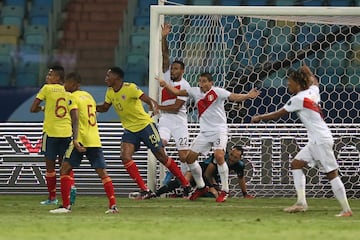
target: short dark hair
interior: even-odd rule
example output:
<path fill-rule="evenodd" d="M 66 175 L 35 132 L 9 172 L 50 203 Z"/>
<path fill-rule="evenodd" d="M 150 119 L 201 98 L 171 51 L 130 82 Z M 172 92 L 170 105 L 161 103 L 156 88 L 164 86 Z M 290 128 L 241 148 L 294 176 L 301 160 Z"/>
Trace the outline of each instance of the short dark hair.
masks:
<path fill-rule="evenodd" d="M 124 78 L 124 71 L 119 67 L 112 67 L 108 69 L 111 71 L 111 72 L 117 74 L 115 75 L 119 75 L 117 76 L 122 79 Z"/>
<path fill-rule="evenodd" d="M 172 64 L 175 64 L 173 63 L 178 64 L 179 64 L 183 70 L 184 68 L 185 70 L 185 65 L 183 61 L 179 60 L 175 60 L 175 62 L 174 60 Z"/>
<path fill-rule="evenodd" d="M 52 65 L 54 66 L 50 66 L 49 69 L 53 70 L 60 78 L 62 80 L 64 80 L 65 75 L 65 71 L 63 67 L 59 65 Z"/>
<path fill-rule="evenodd" d="M 204 72 L 200 74 L 200 77 L 205 77 L 209 80 L 207 81 L 213 82 L 213 79 L 212 74 L 211 74 L 208 72 Z"/>
<path fill-rule="evenodd" d="M 232 146 L 232 149 L 237 149 L 237 150 L 242 152 L 243 154 L 244 150 L 243 147 L 240 145 L 236 145 Z"/>
<path fill-rule="evenodd" d="M 67 74 L 65 78 L 65 82 L 67 80 L 72 80 L 80 84 L 82 80 L 81 75 L 77 72 L 72 72 L 68 74 Z"/>

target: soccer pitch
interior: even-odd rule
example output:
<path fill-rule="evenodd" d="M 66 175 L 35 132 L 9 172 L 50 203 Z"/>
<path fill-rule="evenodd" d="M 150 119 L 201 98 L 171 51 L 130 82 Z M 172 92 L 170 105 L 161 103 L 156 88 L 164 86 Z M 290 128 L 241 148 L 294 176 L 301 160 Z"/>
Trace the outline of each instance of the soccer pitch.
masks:
<path fill-rule="evenodd" d="M 56 206 L 40 206 L 39 202 L 45 198 L 39 195 L 1 195 L 0 200 L 0 240 L 7 240 L 33 240 L 82 239 L 86 240 L 97 239 L 154 239 L 158 240 L 195 239 L 217 240 L 234 239 L 328 239 L 358 239 L 360 231 L 360 218 L 358 214 L 360 210 L 360 202 L 356 199 L 349 200 L 355 216 L 348 218 L 336 218 L 334 215 L 341 211 L 336 199 L 308 199 L 309 209 L 306 213 L 289 214 L 282 212 L 282 209 L 294 203 L 295 199 L 273 198 L 261 198 L 253 199 L 231 198 L 223 203 L 216 203 L 213 198 L 201 198 L 195 201 L 172 198 L 161 198 L 141 201 L 124 198 L 117 198 L 120 213 L 109 215 L 103 214 L 107 208 L 107 200 L 105 196 L 89 196 L 79 195 L 71 213 L 54 215 L 48 212 Z"/>

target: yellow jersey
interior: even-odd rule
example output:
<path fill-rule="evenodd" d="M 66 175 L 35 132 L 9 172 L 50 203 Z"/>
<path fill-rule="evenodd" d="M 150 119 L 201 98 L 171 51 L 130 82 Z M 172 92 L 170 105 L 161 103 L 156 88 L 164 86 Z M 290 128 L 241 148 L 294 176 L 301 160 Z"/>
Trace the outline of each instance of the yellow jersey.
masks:
<path fill-rule="evenodd" d="M 37 98 L 45 102 L 44 116 L 43 127 L 43 131 L 50 137 L 70 137 L 72 134 L 72 130 L 71 121 L 67 106 L 67 100 L 69 93 L 65 91 L 64 87 L 59 84 L 45 84 L 38 93 L 36 97 Z"/>
<path fill-rule="evenodd" d="M 137 132 L 143 129 L 150 123 L 154 121 L 144 109 L 142 102 L 139 98 L 144 94 L 142 90 L 137 87 L 134 83 L 130 83 L 124 82 L 120 90 L 116 92 L 112 88 L 108 88 L 106 92 L 105 98 L 105 102 L 113 105 L 116 112 L 117 113 L 124 128 L 132 132 Z"/>
<path fill-rule="evenodd" d="M 70 94 L 69 100 L 68 104 L 69 112 L 74 109 L 78 109 L 78 116 L 79 120 L 78 129 L 78 141 L 85 147 L 101 147 L 101 143 L 98 128 L 96 116 L 96 103 L 94 99 L 87 91 L 78 90 Z"/>

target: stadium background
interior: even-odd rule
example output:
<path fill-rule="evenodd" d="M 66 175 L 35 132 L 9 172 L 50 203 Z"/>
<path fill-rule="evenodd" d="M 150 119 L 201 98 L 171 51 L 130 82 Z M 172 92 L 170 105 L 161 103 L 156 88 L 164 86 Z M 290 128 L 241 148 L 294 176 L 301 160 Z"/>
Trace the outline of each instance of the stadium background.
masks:
<path fill-rule="evenodd" d="M 0 193 L 46 193 L 42 158 L 38 154 L 37 144 L 41 136 L 41 128 L 42 114 L 29 114 L 30 104 L 36 93 L 44 82 L 47 66 L 54 63 L 61 63 L 67 71 L 78 70 L 86 80 L 84 89 L 92 93 L 99 102 L 103 100 L 105 91 L 103 78 L 107 67 L 117 64 L 125 69 L 126 78 L 134 81 L 147 93 L 148 85 L 149 5 L 158 1 L 94 0 L 16 0 L 2 0 L 1 4 L 0 59 L 0 104 L 2 111 L 0 118 Z M 281 151 L 279 143 L 284 139 L 293 139 L 293 136 L 304 136 L 303 129 L 299 126 L 291 131 L 287 129 L 276 133 L 279 138 L 275 138 L 276 146 L 266 137 L 275 133 L 270 130 L 257 131 L 254 137 L 251 126 L 246 126 L 239 130 L 237 126 L 232 126 L 231 142 L 246 144 L 251 140 L 253 147 L 247 149 L 245 158 L 248 162 L 247 176 L 250 193 L 266 196 L 270 190 L 274 196 L 295 196 L 292 187 L 287 178 L 286 154 Z M 344 116 L 338 115 L 329 121 L 336 123 L 338 119 L 349 117 L 350 125 L 331 125 L 333 131 L 338 128 L 337 142 L 339 147 L 350 143 L 350 148 L 341 151 L 343 173 L 351 186 L 351 197 L 359 197 L 359 131 L 352 132 L 352 124 L 359 124 L 359 98 L 357 93 L 350 95 L 354 108 Z M 119 146 L 121 142 L 121 125 L 116 123 L 117 118 L 113 111 L 106 114 L 99 115 L 100 129 L 110 173 L 114 181 L 117 193 L 124 195 L 137 189 L 123 168 L 119 159 Z M 360 6 L 359 0 L 338 1 L 334 0 L 315 1 L 289 1 L 271 0 L 267 1 L 221 0 L 208 1 L 204 0 L 174 0 L 175 3 L 193 5 L 283 5 L 342 6 Z M 94 194 L 102 193 L 101 184 L 86 164 L 84 168 L 75 172 L 79 183 L 79 193 Z M 144 178 L 147 174 L 147 151 L 143 148 L 135 156 Z M 323 182 L 323 177 L 314 172 L 311 189 L 323 188 L 318 184 Z M 191 124 L 191 137 L 196 135 L 197 125 Z M 325 188 L 316 196 L 327 196 L 329 189 Z M 169 153 L 176 159 L 176 153 L 171 145 Z M 338 89 L 334 88 L 332 95 L 341 95 Z M 235 196 L 238 191 L 235 187 L 232 191 Z M 290 153 L 297 149 L 295 143 Z M 274 89 L 268 88 L 269 93 Z"/>

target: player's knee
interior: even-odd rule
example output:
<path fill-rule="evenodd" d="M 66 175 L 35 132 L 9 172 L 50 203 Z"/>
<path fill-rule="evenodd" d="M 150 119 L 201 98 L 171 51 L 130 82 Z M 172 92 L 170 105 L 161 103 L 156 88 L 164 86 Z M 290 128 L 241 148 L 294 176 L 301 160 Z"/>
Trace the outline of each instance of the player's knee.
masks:
<path fill-rule="evenodd" d="M 128 162 L 132 160 L 132 154 L 130 154 L 125 151 L 122 151 L 120 156 L 123 163 L 124 163 Z"/>
<path fill-rule="evenodd" d="M 188 151 L 179 151 L 179 160 L 184 163 L 186 162 L 187 154 L 188 156 Z"/>
<path fill-rule="evenodd" d="M 197 160 L 198 156 L 200 155 L 194 152 L 190 151 L 189 152 L 186 157 L 185 160 L 186 158 L 186 163 L 189 164 L 191 164 L 193 163 Z"/>
<path fill-rule="evenodd" d="M 336 169 L 330 172 L 326 173 L 326 175 L 328 179 L 329 181 L 330 179 L 330 181 L 338 176 L 338 170 Z"/>
<path fill-rule="evenodd" d="M 101 179 L 103 179 L 107 177 L 108 177 L 108 175 L 106 169 L 102 168 L 96 168 L 95 170 L 98 175 Z"/>
<path fill-rule="evenodd" d="M 220 164 L 220 165 L 224 163 L 225 160 L 224 159 L 225 154 L 224 151 L 220 150 L 215 150 L 214 153 L 214 157 L 218 164 Z"/>
<path fill-rule="evenodd" d="M 70 172 L 72 168 L 72 167 L 69 162 L 63 162 L 63 163 L 60 170 L 60 175 L 68 175 Z"/>
<path fill-rule="evenodd" d="M 306 166 L 306 162 L 305 162 L 301 160 L 294 159 L 291 163 L 291 169 L 301 169 Z"/>

